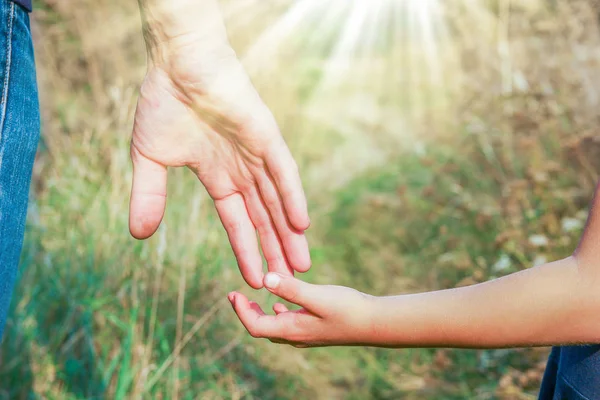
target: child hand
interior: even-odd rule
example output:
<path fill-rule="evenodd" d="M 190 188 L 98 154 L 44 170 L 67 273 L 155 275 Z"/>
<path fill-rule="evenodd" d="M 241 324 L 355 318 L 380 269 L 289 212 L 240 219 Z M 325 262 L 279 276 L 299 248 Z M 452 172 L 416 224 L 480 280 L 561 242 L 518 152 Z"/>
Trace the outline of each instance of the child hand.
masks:
<path fill-rule="evenodd" d="M 228 297 L 241 322 L 254 338 L 266 338 L 273 342 L 287 344 L 297 347 L 311 347 L 341 345 L 356 345 L 365 344 L 370 336 L 373 297 L 347 287 L 310 284 L 289 276 L 284 276 L 277 273 L 268 273 L 264 279 L 264 285 L 269 291 L 290 302 L 302 306 L 302 309 L 290 311 L 282 303 L 277 303 L 272 307 L 276 315 L 266 315 L 258 304 L 250 301 L 241 293 L 231 292 Z"/>

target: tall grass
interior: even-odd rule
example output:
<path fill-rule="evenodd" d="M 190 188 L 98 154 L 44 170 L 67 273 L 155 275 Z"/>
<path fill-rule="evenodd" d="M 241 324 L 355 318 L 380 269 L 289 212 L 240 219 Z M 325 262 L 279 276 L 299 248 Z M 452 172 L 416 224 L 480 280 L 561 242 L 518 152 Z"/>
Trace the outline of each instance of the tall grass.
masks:
<path fill-rule="evenodd" d="M 302 169 L 314 224 L 309 234 L 314 267 L 305 277 L 314 282 L 337 282 L 379 295 L 445 288 L 479 282 L 566 255 L 574 248 L 599 169 L 598 116 L 600 36 L 593 3 L 582 0 L 519 3 L 507 1 L 452 1 L 436 16 L 445 26 L 437 35 L 438 82 L 418 73 L 419 66 L 432 62 L 420 49 L 418 34 L 410 41 L 389 14 L 366 31 L 372 33 L 351 54 L 335 53 L 347 9 L 335 18 L 318 11 L 271 52 L 271 62 L 258 68 L 250 52 L 263 31 L 294 5 L 292 1 L 243 2 L 225 1 L 232 43 L 243 57 L 263 98 L 271 106 Z M 127 232 L 127 204 L 131 173 L 128 156 L 128 142 L 137 90 L 146 69 L 135 2 L 79 0 L 76 7 L 63 2 L 46 0 L 37 4 L 34 27 L 43 107 L 43 137 L 36 166 L 28 230 L 15 297 L 0 354 L 0 397 L 11 399 L 151 398 L 252 399 L 311 398 L 534 399 L 548 349 L 482 351 L 349 349 L 345 348 L 298 350 L 249 339 L 224 301 L 227 292 L 236 288 L 267 304 L 275 300 L 263 293 L 253 293 L 245 287 L 211 203 L 192 174 L 182 170 L 170 170 L 169 204 L 163 227 L 150 241 L 136 242 Z M 327 74 L 341 62 L 347 65 L 337 80 Z"/>

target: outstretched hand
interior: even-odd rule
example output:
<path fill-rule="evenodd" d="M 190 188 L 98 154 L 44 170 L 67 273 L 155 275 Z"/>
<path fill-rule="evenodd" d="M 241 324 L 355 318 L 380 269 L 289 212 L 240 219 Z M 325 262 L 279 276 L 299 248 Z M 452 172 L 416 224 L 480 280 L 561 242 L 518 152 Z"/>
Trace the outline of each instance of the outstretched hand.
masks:
<path fill-rule="evenodd" d="M 310 267 L 310 257 L 304 231 L 309 225 L 306 201 L 297 167 L 272 115 L 257 93 L 231 48 L 225 45 L 200 50 L 191 38 L 170 46 L 167 54 L 152 62 L 143 83 L 136 113 L 131 146 L 131 155 L 134 167 L 133 183 L 130 207 L 130 232 L 135 237 L 141 239 L 151 236 L 157 229 L 164 215 L 167 191 L 167 167 L 188 167 L 196 174 L 212 198 L 227 233 L 244 279 L 254 288 L 262 287 L 262 259 L 258 248 L 257 233 L 270 271 L 292 276 L 293 271 L 306 272 Z"/>
<path fill-rule="evenodd" d="M 343 345 L 365 345 L 375 341 L 372 330 L 371 318 L 374 305 L 374 298 L 370 296 L 346 287 L 310 284 L 290 276 L 270 273 L 265 276 L 264 285 L 269 291 L 290 302 L 299 305 L 304 308 L 291 311 L 281 303 L 276 303 L 273 308 L 275 315 L 267 315 L 257 303 L 250 301 L 243 294 L 236 292 L 229 293 L 228 298 L 241 322 L 252 336 L 258 338 L 266 338 L 273 342 L 291 345 L 297 347 L 309 347 Z"/>

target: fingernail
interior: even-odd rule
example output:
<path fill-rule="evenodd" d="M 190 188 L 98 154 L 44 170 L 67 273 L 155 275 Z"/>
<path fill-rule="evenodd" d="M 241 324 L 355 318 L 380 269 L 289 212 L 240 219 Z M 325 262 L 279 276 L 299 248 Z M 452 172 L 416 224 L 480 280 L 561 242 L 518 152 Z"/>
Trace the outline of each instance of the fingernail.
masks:
<path fill-rule="evenodd" d="M 228 297 L 228 300 L 232 303 L 233 303 L 234 295 L 234 293 L 232 292 L 230 293 L 229 293 L 227 297 Z"/>
<path fill-rule="evenodd" d="M 279 286 L 281 279 L 279 275 L 275 273 L 270 273 L 265 276 L 264 283 L 265 286 L 270 289 L 275 289 Z"/>

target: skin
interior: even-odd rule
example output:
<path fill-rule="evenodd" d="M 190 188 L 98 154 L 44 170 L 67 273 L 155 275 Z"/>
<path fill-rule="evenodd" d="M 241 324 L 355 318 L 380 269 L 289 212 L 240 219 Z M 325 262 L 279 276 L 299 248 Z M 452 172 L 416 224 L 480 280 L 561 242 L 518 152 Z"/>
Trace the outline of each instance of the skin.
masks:
<path fill-rule="evenodd" d="M 600 343 L 600 321 L 597 317 L 600 312 L 600 185 L 599 184 L 584 233 L 578 247 L 572 256 L 562 260 L 536 267 L 484 283 L 462 288 L 407 295 L 384 297 L 370 296 L 345 287 L 312 285 L 292 277 L 271 273 L 265 277 L 265 287 L 274 294 L 303 308 L 291 311 L 279 303 L 274 306 L 275 315 L 266 315 L 257 304 L 248 300 L 243 294 L 232 292 L 228 297 L 240 320 L 252 336 L 299 347 L 347 345 L 359 345 L 398 348 L 411 347 L 495 348 Z"/>
<path fill-rule="evenodd" d="M 295 271 L 304 272 L 310 268 L 311 261 L 304 232 L 310 225 L 305 197 L 297 167 L 272 115 L 257 93 L 229 43 L 216 0 L 139 0 L 148 54 L 148 70 L 141 88 L 135 119 L 131 144 L 131 155 L 134 169 L 130 208 L 130 231 L 135 238 L 146 239 L 156 231 L 164 215 L 167 193 L 167 167 L 187 167 L 196 174 L 214 201 L 215 207 L 226 230 L 243 277 L 250 286 L 257 289 L 263 286 L 262 258 L 258 247 L 257 232 L 269 270 L 289 276 Z"/>

